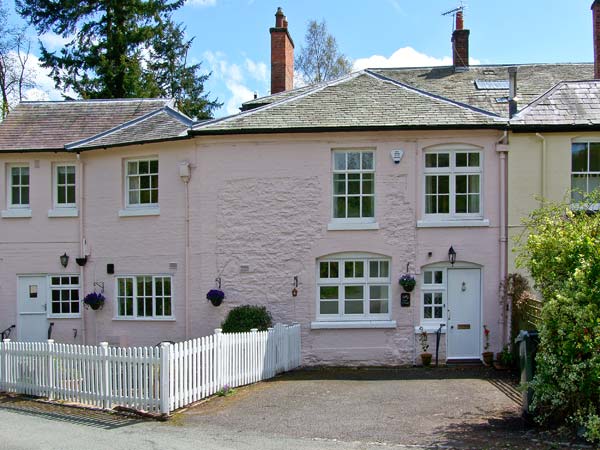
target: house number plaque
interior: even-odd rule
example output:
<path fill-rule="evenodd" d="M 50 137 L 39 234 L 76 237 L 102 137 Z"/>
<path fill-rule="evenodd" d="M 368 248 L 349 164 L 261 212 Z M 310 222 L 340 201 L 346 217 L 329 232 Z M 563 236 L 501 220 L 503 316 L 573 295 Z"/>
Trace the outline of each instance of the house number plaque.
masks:
<path fill-rule="evenodd" d="M 401 307 L 410 307 L 410 293 L 408 293 L 404 292 L 406 293 L 401 293 L 401 299 L 400 297 L 401 303 Z"/>
<path fill-rule="evenodd" d="M 458 324 L 457 327 L 460 330 L 467 330 L 471 328 L 470 324 Z"/>

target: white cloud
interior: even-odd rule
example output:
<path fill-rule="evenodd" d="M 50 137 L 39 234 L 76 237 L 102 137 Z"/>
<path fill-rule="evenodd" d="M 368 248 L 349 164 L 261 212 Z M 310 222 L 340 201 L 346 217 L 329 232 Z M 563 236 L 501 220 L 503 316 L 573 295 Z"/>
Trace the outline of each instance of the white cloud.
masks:
<path fill-rule="evenodd" d="M 70 42 L 73 38 L 72 36 L 66 38 L 54 33 L 50 32 L 39 36 L 40 40 L 46 49 L 50 51 L 55 51 L 60 49 Z"/>
<path fill-rule="evenodd" d="M 224 110 L 229 115 L 239 113 L 239 109 L 242 103 L 253 99 L 255 90 L 251 89 L 245 79 L 250 78 L 257 81 L 260 88 L 267 89 L 267 68 L 265 63 L 259 62 L 246 58 L 242 66 L 228 61 L 227 55 L 221 52 L 216 52 L 206 51 L 203 56 L 204 61 L 212 73 L 210 80 L 217 87 L 210 90 L 214 92 L 219 90 L 219 85 L 227 94 L 218 96 L 224 100 Z"/>
<path fill-rule="evenodd" d="M 195 6 L 205 7 L 209 7 L 217 5 L 216 4 L 216 0 L 188 0 L 188 3 Z"/>
<path fill-rule="evenodd" d="M 411 47 L 404 47 L 397 50 L 389 57 L 379 55 L 375 55 L 365 58 L 359 58 L 354 61 L 353 69 L 354 71 L 370 68 L 403 67 L 424 67 L 452 65 L 452 59 L 449 55 L 441 58 L 433 57 L 419 52 Z M 470 58 L 470 64 L 476 65 L 480 63 L 478 59 Z"/>

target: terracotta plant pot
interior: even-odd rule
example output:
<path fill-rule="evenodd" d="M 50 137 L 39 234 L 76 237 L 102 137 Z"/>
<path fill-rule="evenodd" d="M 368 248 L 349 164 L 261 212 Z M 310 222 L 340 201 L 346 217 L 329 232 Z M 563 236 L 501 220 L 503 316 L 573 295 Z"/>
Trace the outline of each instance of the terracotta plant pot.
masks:
<path fill-rule="evenodd" d="M 493 352 L 487 351 L 485 352 L 483 352 L 482 355 L 483 361 L 486 366 L 492 366 L 493 364 L 494 355 Z"/>
<path fill-rule="evenodd" d="M 420 355 L 422 363 L 424 367 L 429 367 L 431 364 L 432 358 L 432 354 L 430 353 L 421 353 L 421 355 Z"/>

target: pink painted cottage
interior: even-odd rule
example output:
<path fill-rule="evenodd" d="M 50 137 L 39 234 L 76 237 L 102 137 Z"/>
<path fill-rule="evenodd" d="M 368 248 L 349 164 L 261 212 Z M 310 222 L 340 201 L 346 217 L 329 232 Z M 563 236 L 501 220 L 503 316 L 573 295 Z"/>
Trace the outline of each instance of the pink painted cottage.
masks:
<path fill-rule="evenodd" d="M 491 350 L 498 352 L 506 341 L 506 315 L 498 289 L 507 267 L 506 184 L 506 137 L 509 97 L 507 66 L 468 66 L 468 33 L 458 21 L 453 36 L 454 65 L 447 67 L 365 70 L 331 82 L 292 90 L 293 45 L 281 10 L 271 31 L 273 95 L 245 103 L 239 115 L 195 124 L 165 100 L 124 100 L 21 103 L 0 126 L 0 331 L 14 324 L 13 337 L 27 341 L 51 337 L 65 342 L 139 345 L 211 334 L 234 305 L 265 304 L 276 321 L 301 323 L 304 365 L 400 365 L 418 363 L 418 332 L 428 331 L 430 351 L 435 351 L 435 331 L 441 330 L 440 361 L 479 360 L 484 347 L 483 325 L 489 327 Z M 526 104 L 558 82 L 592 71 L 592 64 L 519 65 L 520 96 Z M 84 309 L 82 298 L 92 291 L 103 292 L 107 302 L 101 310 Z M 219 283 L 227 297 L 219 308 L 206 301 L 206 292 Z M 406 293 L 397 280 L 407 272 L 416 278 L 416 289 Z"/>

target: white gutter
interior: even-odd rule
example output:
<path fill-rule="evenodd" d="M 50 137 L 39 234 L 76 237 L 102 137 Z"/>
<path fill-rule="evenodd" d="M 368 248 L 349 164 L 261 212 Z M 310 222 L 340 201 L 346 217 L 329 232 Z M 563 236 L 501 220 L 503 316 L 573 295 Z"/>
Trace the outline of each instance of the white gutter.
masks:
<path fill-rule="evenodd" d="M 508 272 L 507 262 L 508 260 L 508 248 L 507 209 L 508 197 L 507 168 L 508 138 L 508 132 L 505 130 L 501 138 L 497 141 L 496 150 L 499 154 L 500 162 L 499 175 L 500 181 L 499 204 L 499 271 L 500 283 L 506 279 Z M 503 321 L 502 342 L 510 344 L 508 341 L 510 337 L 511 317 L 510 302 L 506 302 L 506 307 L 503 307 L 502 318 Z M 506 299 L 503 297 L 501 304 L 504 305 Z"/>
<path fill-rule="evenodd" d="M 185 258 L 184 264 L 185 266 L 185 278 L 184 282 L 185 290 L 185 338 L 189 340 L 190 334 L 190 255 L 190 222 L 189 199 L 189 184 L 191 173 L 190 162 L 186 161 L 180 163 L 179 170 L 180 177 L 184 184 L 185 188 Z"/>

